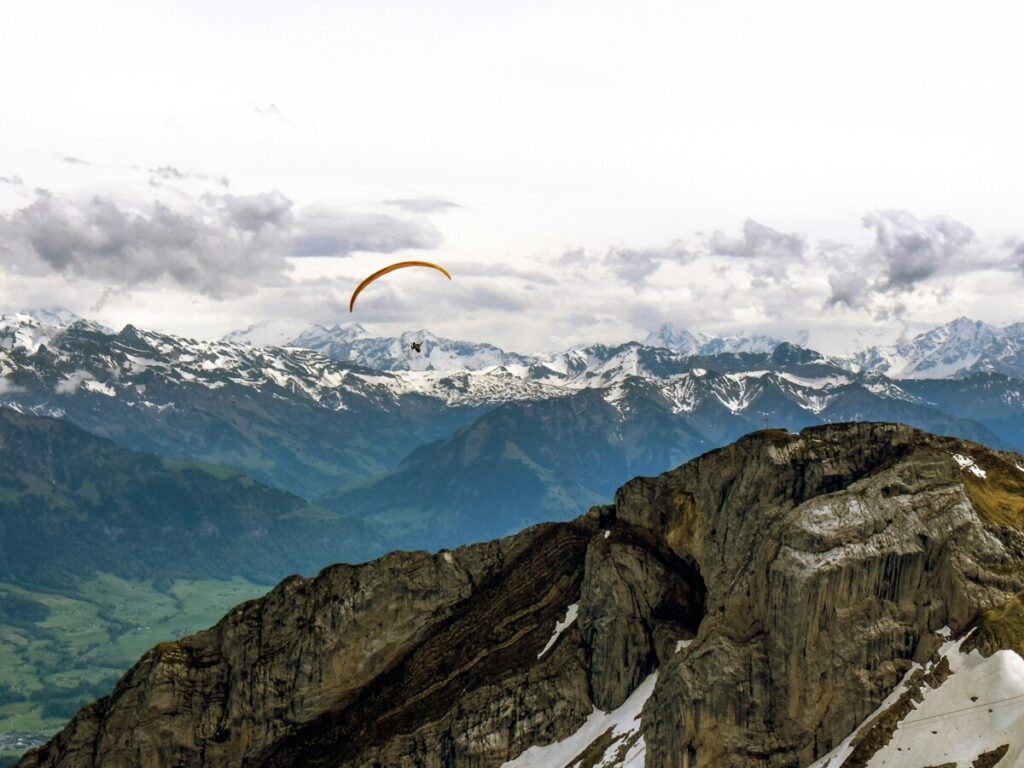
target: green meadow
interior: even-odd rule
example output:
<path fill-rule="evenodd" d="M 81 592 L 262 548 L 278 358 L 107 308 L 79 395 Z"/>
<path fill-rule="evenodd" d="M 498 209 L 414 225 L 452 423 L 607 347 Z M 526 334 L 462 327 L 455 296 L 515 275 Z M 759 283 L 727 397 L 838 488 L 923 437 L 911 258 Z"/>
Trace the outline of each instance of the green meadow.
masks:
<path fill-rule="evenodd" d="M 238 578 L 230 580 L 179 580 L 157 586 L 147 581 L 130 581 L 108 574 L 100 574 L 68 591 L 38 591 L 0 582 L 0 766 L 5 764 L 18 754 L 7 746 L 12 734 L 52 735 L 83 705 L 109 693 L 123 673 L 153 645 L 214 625 L 231 607 L 266 593 L 271 588 Z"/>

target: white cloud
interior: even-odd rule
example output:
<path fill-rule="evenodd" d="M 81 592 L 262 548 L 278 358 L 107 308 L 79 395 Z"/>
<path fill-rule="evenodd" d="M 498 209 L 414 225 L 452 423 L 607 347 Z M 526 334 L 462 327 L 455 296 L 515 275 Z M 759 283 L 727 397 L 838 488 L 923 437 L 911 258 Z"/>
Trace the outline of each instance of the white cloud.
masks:
<path fill-rule="evenodd" d="M 1011 255 L 1012 263 L 1016 266 L 1024 273 L 1024 242 L 1021 242 L 1014 248 Z"/>
<path fill-rule="evenodd" d="M 789 258 L 798 259 L 803 257 L 806 247 L 805 239 L 800 235 L 793 233 L 783 233 L 759 223 L 751 219 L 747 219 L 744 224 L 742 238 L 730 238 L 721 232 L 715 232 L 709 240 L 708 245 L 711 251 L 716 254 L 744 258 Z"/>
<path fill-rule="evenodd" d="M 948 266 L 974 238 L 974 233 L 969 227 L 950 217 L 944 216 L 921 220 L 903 210 L 886 210 L 866 214 L 863 225 L 874 230 L 875 242 L 873 253 L 882 263 L 881 289 L 903 291 L 910 290 L 923 281 L 936 275 Z"/>
<path fill-rule="evenodd" d="M 457 258 L 442 245 L 431 257 L 452 271 L 451 282 L 431 270 L 403 270 L 375 283 L 362 296 L 353 316 L 348 313 L 348 297 L 359 280 L 382 263 L 380 254 L 359 251 L 347 259 L 287 259 L 295 268 L 276 279 L 260 279 L 234 294 L 204 290 L 184 280 L 134 284 L 129 290 L 94 271 L 84 278 L 64 270 L 42 280 L 22 274 L 0 287 L 0 302 L 12 309 L 35 302 L 58 303 L 117 329 L 128 322 L 165 331 L 210 338 L 263 319 L 286 318 L 330 324 L 355 319 L 374 333 L 386 334 L 422 327 L 450 337 L 489 341 L 517 351 L 532 352 L 592 341 L 617 342 L 640 338 L 665 321 L 695 331 L 723 334 L 750 331 L 792 340 L 808 329 L 810 345 L 839 353 L 867 343 L 884 343 L 964 314 L 998 324 L 1021 320 L 1015 295 L 1024 289 L 1024 275 L 1009 257 L 1018 241 L 991 246 L 976 236 L 969 245 L 978 258 L 958 261 L 955 256 L 930 278 L 922 278 L 915 289 L 896 292 L 880 287 L 888 265 L 871 240 L 811 244 L 798 259 L 795 247 L 784 256 L 752 246 L 749 257 L 715 252 L 702 234 L 660 246 L 617 247 L 601 251 L 576 248 L 555 256 L 536 254 L 509 259 Z M 218 199 L 204 208 L 241 242 L 264 239 L 291 246 L 311 227 L 285 198 L 269 195 Z M 383 249 L 390 240 L 356 226 L 346 234 L 350 243 L 367 231 L 379 238 L 365 243 Z M 780 262 L 787 265 L 786 277 L 764 280 L 760 270 Z"/>
<path fill-rule="evenodd" d="M 408 212 L 428 214 L 445 212 L 452 209 L 463 207 L 458 204 L 443 198 L 433 197 L 424 197 L 420 198 L 402 198 L 385 200 L 384 204 L 397 207 Z"/>
<path fill-rule="evenodd" d="M 75 393 L 83 383 L 94 378 L 90 372 L 83 370 L 76 370 L 57 383 L 54 388 L 55 393 L 60 395 L 62 394 L 66 395 Z"/>
<path fill-rule="evenodd" d="M 156 199 L 129 204 L 98 194 L 80 197 L 39 192 L 30 204 L 0 216 L 0 250 L 10 267 L 35 274 L 48 272 L 100 281 L 122 288 L 170 283 L 201 294 L 220 298 L 248 293 L 260 286 L 283 284 L 292 268 L 290 256 L 349 256 L 357 252 L 393 253 L 400 250 L 433 248 L 441 243 L 440 233 L 428 221 L 403 219 L 383 214 L 341 211 L 324 208 L 294 211 L 292 201 L 277 190 L 254 195 L 208 194 L 193 198 L 182 193 L 169 200 Z"/>
<path fill-rule="evenodd" d="M 13 394 L 21 392 L 23 388 L 16 384 L 10 379 L 0 375 L 0 395 Z"/>

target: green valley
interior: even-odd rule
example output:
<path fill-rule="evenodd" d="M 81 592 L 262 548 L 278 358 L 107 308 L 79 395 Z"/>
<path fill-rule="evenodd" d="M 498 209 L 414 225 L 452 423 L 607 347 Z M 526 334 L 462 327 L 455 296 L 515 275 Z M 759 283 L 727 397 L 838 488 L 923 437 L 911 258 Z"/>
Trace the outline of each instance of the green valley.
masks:
<path fill-rule="evenodd" d="M 165 590 L 156 589 L 150 581 L 128 580 L 106 573 L 100 573 L 71 589 L 53 590 L 31 589 L 0 581 L 0 764 L 22 751 L 2 749 L 11 734 L 46 736 L 58 730 L 82 705 L 110 692 L 123 672 L 149 648 L 162 641 L 175 638 L 215 624 L 231 607 L 263 594 L 271 587 L 240 579 L 177 579 Z"/>

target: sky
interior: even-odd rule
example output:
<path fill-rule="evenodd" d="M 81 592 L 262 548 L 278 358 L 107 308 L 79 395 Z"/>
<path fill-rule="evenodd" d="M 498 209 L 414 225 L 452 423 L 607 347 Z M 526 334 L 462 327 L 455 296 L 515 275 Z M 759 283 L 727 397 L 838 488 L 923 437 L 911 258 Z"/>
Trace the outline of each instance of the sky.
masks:
<path fill-rule="evenodd" d="M 61 306 L 116 328 L 126 323 L 208 339 L 262 320 L 290 319 L 329 324 L 356 320 L 376 334 L 419 328 L 527 352 L 639 338 L 662 323 L 709 333 L 765 332 L 835 353 L 892 341 L 964 315 L 999 325 L 1024 321 L 1024 100 L 1020 99 L 1024 6 L 1015 2 L 618 2 L 217 2 L 45 2 L 0 4 L 0 311 Z M 347 298 L 362 276 L 401 258 L 436 261 L 451 270 L 451 283 L 432 270 L 402 270 L 369 287 L 350 315 Z"/>

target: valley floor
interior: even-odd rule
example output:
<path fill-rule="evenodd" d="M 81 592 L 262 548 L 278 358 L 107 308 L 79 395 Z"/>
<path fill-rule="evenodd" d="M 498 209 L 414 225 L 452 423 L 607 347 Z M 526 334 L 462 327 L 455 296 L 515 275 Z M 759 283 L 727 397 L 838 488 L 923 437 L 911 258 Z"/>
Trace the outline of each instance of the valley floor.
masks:
<path fill-rule="evenodd" d="M 59 730 L 81 706 L 110 692 L 122 674 L 147 650 L 161 641 L 186 635 L 216 623 L 231 607 L 266 593 L 271 588 L 238 578 L 231 580 L 176 580 L 160 590 L 150 582 L 126 580 L 106 573 L 62 591 L 31 590 L 0 581 L 0 605 L 35 606 L 26 618 L 4 611 L 0 623 L 0 766 Z"/>

